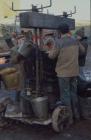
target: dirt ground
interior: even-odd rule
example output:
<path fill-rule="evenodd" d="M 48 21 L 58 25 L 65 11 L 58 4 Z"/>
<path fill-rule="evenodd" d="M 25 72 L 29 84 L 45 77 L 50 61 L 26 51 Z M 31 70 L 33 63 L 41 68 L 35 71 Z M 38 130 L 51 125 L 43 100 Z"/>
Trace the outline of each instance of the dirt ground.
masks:
<path fill-rule="evenodd" d="M 59 139 L 64 140 L 91 140 L 91 120 L 87 121 L 86 119 L 86 121 L 82 121 L 77 123 L 70 128 L 70 129 L 65 131 L 65 132 L 58 134 L 54 132 L 51 128 L 51 126 L 45 126 L 47 127 L 42 126 L 34 125 L 33 126 L 25 125 L 19 123 L 15 124 L 14 121 L 11 127 L 10 125 L 9 127 L 4 129 L 0 131 L 0 140 L 21 140 L 19 139 L 24 140 L 61 140 Z"/>

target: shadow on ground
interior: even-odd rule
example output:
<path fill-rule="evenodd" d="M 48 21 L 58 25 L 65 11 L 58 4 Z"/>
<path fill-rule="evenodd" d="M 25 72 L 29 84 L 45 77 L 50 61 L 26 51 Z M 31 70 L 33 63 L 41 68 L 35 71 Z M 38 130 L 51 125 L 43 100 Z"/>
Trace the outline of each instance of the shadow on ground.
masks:
<path fill-rule="evenodd" d="M 13 121 L 12 124 L 13 125 L 8 126 L 8 127 L 1 130 L 0 131 L 0 140 L 61 140 L 59 139 L 64 140 L 91 140 L 91 120 L 86 120 L 78 122 L 72 126 L 71 127 L 68 131 L 67 129 L 66 131 L 59 134 L 58 134 L 53 131 L 51 126 L 47 126 L 31 125 L 31 126 L 26 124 L 22 124 L 18 122 Z"/>

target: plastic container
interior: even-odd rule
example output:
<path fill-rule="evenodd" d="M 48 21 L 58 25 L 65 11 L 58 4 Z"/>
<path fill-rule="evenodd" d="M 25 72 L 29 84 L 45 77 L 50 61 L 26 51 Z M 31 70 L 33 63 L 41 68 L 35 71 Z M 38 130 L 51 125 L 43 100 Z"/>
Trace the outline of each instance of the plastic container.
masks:
<path fill-rule="evenodd" d="M 34 116 L 34 115 L 31 104 L 31 97 L 24 94 L 21 95 L 20 103 L 20 107 L 21 111 L 24 116 L 30 117 Z"/>

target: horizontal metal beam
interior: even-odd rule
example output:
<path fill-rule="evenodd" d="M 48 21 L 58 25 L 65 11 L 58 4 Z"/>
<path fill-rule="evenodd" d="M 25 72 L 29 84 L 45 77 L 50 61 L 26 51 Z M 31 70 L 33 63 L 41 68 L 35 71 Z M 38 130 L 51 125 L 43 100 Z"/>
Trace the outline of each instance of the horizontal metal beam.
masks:
<path fill-rule="evenodd" d="M 67 23 L 69 25 L 70 29 L 75 29 L 75 20 L 70 18 L 68 18 L 57 16 L 40 13 L 34 12 L 23 12 L 25 13 L 20 13 L 20 24 L 22 28 L 35 28 L 50 29 L 58 29 L 59 26 L 63 23 Z"/>
<path fill-rule="evenodd" d="M 42 10 L 46 8 L 48 8 L 52 6 L 52 0 L 50 0 L 50 4 L 46 6 L 42 6 L 42 4 L 40 8 L 39 8 L 33 5 L 32 4 L 32 9 L 15 9 L 14 7 L 14 3 L 12 1 L 12 9 L 11 7 L 12 11 L 32 11 L 34 10 L 33 7 L 33 6 L 37 8 L 36 9 L 37 11 Z"/>

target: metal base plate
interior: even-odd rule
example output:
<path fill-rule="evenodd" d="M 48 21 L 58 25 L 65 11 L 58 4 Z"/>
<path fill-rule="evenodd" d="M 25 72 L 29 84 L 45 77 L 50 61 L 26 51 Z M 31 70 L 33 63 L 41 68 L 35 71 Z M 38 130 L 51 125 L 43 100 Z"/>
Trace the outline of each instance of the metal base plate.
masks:
<path fill-rule="evenodd" d="M 45 120 L 41 119 L 42 120 L 35 118 L 29 118 L 28 116 L 28 118 L 22 115 L 22 112 L 21 112 L 17 114 L 12 114 L 14 115 L 10 114 L 5 114 L 5 117 L 8 118 L 15 120 L 21 121 L 23 123 L 34 124 L 45 125 L 49 125 L 52 121 L 51 117 L 49 117 L 49 118 Z"/>

